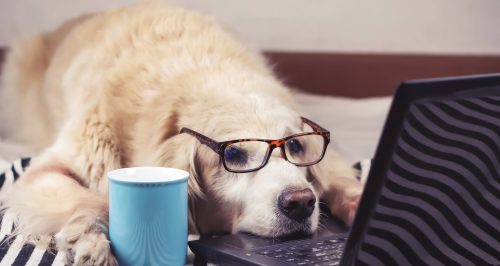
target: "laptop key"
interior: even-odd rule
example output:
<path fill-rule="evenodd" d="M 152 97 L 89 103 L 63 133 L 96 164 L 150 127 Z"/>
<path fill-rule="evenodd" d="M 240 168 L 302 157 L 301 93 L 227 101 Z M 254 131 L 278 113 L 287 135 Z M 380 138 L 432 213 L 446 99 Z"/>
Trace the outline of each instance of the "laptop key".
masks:
<path fill-rule="evenodd" d="M 262 250 L 264 251 L 258 251 L 257 254 L 263 255 L 267 255 L 271 254 L 271 251 L 267 250 Z"/>
<path fill-rule="evenodd" d="M 311 257 L 311 254 L 309 253 L 297 253 L 296 252 L 295 257 L 300 258 L 307 258 Z"/>
<path fill-rule="evenodd" d="M 328 253 L 326 252 L 319 252 L 314 254 L 315 257 L 319 257 L 328 255 Z"/>
<path fill-rule="evenodd" d="M 311 252 L 312 250 L 313 249 L 309 246 L 307 246 L 301 247 L 303 246 L 299 247 L 300 248 L 296 249 L 296 251 L 301 252 Z"/>
<path fill-rule="evenodd" d="M 344 241 L 338 238 L 334 239 L 330 239 L 323 242 L 326 243 L 334 244 L 343 242 Z"/>
<path fill-rule="evenodd" d="M 271 256 L 277 259 L 285 258 L 285 256 L 281 254 L 275 254 Z"/>
<path fill-rule="evenodd" d="M 324 266 L 335 266 L 340 265 L 340 261 L 338 260 L 336 261 L 331 261 L 320 263 L 317 265 Z"/>
<path fill-rule="evenodd" d="M 340 257 L 335 255 L 331 255 L 322 257 L 320 258 L 324 261 L 331 261 L 335 260 L 340 259 Z"/>

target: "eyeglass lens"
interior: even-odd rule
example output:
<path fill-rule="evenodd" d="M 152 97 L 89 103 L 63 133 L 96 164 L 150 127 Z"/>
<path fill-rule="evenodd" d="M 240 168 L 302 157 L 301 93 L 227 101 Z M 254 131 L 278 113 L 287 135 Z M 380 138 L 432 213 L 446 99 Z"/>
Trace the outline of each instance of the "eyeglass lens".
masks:
<path fill-rule="evenodd" d="M 226 147 L 224 151 L 224 160 L 227 168 L 233 170 L 238 171 L 242 171 L 254 169 L 259 167 L 265 162 L 267 155 L 269 151 L 269 146 L 266 142 L 258 141 L 247 141 L 243 142 L 239 142 L 231 144 Z"/>
<path fill-rule="evenodd" d="M 287 158 L 291 163 L 298 164 L 309 164 L 317 162 L 321 157 L 323 151 L 324 143 L 324 138 L 320 135 L 305 135 L 303 136 L 298 136 L 287 140 L 285 144 L 285 153 Z"/>

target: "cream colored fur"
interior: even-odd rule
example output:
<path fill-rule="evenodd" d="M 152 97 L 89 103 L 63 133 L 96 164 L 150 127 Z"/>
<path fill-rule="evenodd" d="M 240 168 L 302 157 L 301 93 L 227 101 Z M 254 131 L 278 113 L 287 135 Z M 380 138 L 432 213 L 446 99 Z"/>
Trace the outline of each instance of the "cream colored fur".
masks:
<path fill-rule="evenodd" d="M 22 41 L 12 46 L 5 64 L 1 92 L 4 135 L 33 146 L 40 152 L 25 175 L 8 190 L 0 194 L 2 206 L 18 216 L 19 233 L 34 236 L 45 236 L 55 234 L 58 248 L 68 251 L 68 261 L 73 264 L 107 265 L 116 263 L 101 224 L 107 225 L 107 171 L 125 166 L 169 166 L 188 170 L 191 174 L 189 182 L 190 214 L 190 233 L 215 233 L 245 231 L 272 237 L 289 233 L 281 218 L 275 215 L 277 195 L 287 188 L 311 188 L 317 197 L 323 197 L 333 212 L 348 224 L 352 221 L 362 187 L 354 178 L 354 171 L 337 158 L 332 150 L 328 150 L 322 162 L 309 168 L 297 167 L 283 160 L 276 151 L 264 168 L 256 172 L 241 174 L 228 173 L 219 163 L 218 155 L 188 134 L 178 134 L 180 128 L 187 127 L 219 141 L 248 137 L 265 138 L 279 138 L 301 131 L 300 114 L 287 88 L 276 79 L 262 57 L 241 44 L 209 18 L 194 12 L 171 7 L 144 4 L 71 20 L 57 30 Z M 319 214 L 317 203 L 315 210 L 305 227 L 312 232 L 317 228 Z"/>

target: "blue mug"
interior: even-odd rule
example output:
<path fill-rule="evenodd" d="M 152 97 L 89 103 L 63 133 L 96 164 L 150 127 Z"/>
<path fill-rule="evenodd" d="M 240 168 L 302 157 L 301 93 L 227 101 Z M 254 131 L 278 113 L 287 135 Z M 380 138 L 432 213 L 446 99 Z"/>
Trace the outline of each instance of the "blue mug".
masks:
<path fill-rule="evenodd" d="M 109 183 L 109 233 L 112 249 L 120 265 L 131 265 L 135 266 L 150 265 L 184 265 L 187 253 L 188 222 L 188 197 L 187 184 L 189 173 L 179 169 L 159 167 L 134 167 L 114 170 L 108 173 Z"/>

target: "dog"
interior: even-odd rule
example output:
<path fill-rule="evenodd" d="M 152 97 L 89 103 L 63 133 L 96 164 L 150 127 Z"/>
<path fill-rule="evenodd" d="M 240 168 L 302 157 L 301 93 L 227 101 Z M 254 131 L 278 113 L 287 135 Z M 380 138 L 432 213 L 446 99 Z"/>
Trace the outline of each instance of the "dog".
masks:
<path fill-rule="evenodd" d="M 18 234 L 29 236 L 33 242 L 52 235 L 58 249 L 66 251 L 69 265 L 116 265 L 107 236 L 108 218 L 108 184 L 106 173 L 116 168 L 138 166 L 164 166 L 189 170 L 189 232 L 195 234 L 214 234 L 244 232 L 266 237 L 277 237 L 297 232 L 312 233 L 318 228 L 320 198 L 327 204 L 330 211 L 348 225 L 352 223 L 363 187 L 356 179 L 354 170 L 340 159 L 331 148 L 322 149 L 328 145 L 328 133 L 312 121 L 302 118 L 289 89 L 278 79 L 260 54 L 245 46 L 211 18 L 190 10 L 158 4 L 141 4 L 72 19 L 52 32 L 44 33 L 16 43 L 9 51 L 4 68 L 1 91 L 3 135 L 13 140 L 30 144 L 38 153 L 26 173 L 0 196 L 2 208 L 15 214 Z M 300 158 L 305 151 L 315 150 L 314 158 Z M 317 141 L 301 142 L 303 136 L 315 136 Z"/>

